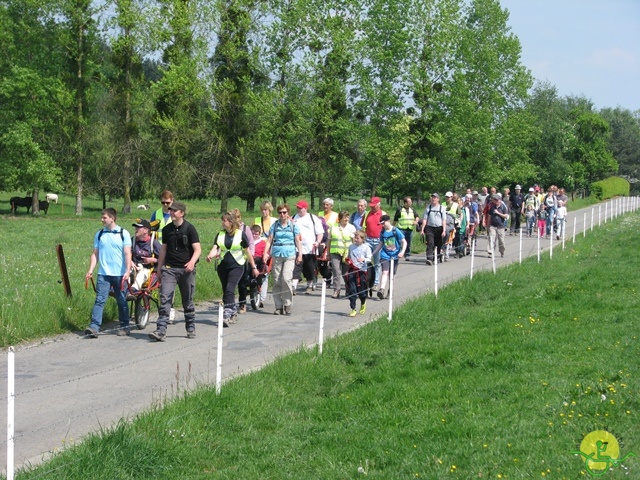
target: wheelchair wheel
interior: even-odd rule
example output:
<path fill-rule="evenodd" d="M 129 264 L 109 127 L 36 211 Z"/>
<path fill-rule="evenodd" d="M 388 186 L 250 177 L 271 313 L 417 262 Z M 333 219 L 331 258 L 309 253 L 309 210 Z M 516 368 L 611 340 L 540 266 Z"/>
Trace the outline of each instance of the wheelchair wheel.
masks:
<path fill-rule="evenodd" d="M 134 317 L 136 325 L 139 330 L 145 329 L 149 319 L 150 314 L 150 310 L 149 305 L 145 305 L 144 298 L 140 297 L 136 299 L 135 306 Z"/>

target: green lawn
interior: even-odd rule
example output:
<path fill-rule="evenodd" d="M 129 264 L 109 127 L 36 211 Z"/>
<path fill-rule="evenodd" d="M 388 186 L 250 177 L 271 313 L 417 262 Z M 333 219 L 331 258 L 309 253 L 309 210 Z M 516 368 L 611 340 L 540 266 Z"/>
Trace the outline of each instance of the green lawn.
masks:
<path fill-rule="evenodd" d="M 142 478 L 173 479 L 374 479 L 441 478 L 480 479 L 591 478 L 581 458 L 573 453 L 587 433 L 607 428 L 623 445 L 620 453 L 640 453 L 640 372 L 638 326 L 640 315 L 640 258 L 636 243 L 640 229 L 640 214 L 634 213 L 605 224 L 563 251 L 555 251 L 551 261 L 546 254 L 540 264 L 532 259 L 500 269 L 497 275 L 481 273 L 441 289 L 436 299 L 432 294 L 408 303 L 395 312 L 391 323 L 384 317 L 358 330 L 326 341 L 322 356 L 315 350 L 303 350 L 279 359 L 260 371 L 227 382 L 218 397 L 213 389 L 201 389 L 169 404 L 166 408 L 144 414 L 132 422 L 94 436 L 43 465 L 20 474 L 18 479 L 119 479 Z M 606 472 L 605 478 L 640 478 L 640 459 L 635 457 Z"/>

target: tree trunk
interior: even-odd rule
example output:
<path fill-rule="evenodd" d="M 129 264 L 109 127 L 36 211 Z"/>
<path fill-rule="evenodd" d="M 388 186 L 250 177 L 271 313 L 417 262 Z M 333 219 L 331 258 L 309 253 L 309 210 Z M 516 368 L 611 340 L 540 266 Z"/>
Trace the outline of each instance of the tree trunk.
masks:
<path fill-rule="evenodd" d="M 39 191 L 38 187 L 33 190 L 32 199 L 32 213 L 35 217 L 40 215 L 39 206 L 39 200 L 38 195 Z"/>

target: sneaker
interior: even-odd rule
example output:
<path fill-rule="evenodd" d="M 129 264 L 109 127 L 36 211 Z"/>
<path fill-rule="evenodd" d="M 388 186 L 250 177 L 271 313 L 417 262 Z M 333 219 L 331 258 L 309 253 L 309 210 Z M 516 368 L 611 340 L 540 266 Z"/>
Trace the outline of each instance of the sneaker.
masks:
<path fill-rule="evenodd" d="M 262 301 L 260 301 L 259 306 L 259 308 L 264 308 L 264 305 Z"/>
<path fill-rule="evenodd" d="M 426 265 L 429 266 L 433 266 L 434 264 L 435 263 L 431 260 L 427 259 L 426 261 Z"/>
<path fill-rule="evenodd" d="M 164 342 L 165 340 L 165 333 L 157 330 L 156 331 L 150 332 L 148 335 L 150 339 L 155 340 L 159 342 Z"/>
<path fill-rule="evenodd" d="M 227 320 L 228 324 L 233 324 L 237 323 L 237 317 L 238 319 L 237 313 L 234 313 Z"/>
<path fill-rule="evenodd" d="M 305 294 L 311 294 L 313 290 L 312 286 L 310 285 L 309 285 L 306 287 Z"/>
<path fill-rule="evenodd" d="M 291 315 L 291 306 L 285 306 L 283 310 L 285 315 Z"/>
<path fill-rule="evenodd" d="M 366 304 L 362 304 L 360 309 L 359 312 L 361 315 L 365 314 L 366 310 Z"/>
<path fill-rule="evenodd" d="M 130 334 L 130 329 L 128 328 L 119 328 L 117 331 L 116 335 L 119 336 L 129 336 Z"/>
<path fill-rule="evenodd" d="M 91 327 L 87 327 L 89 328 L 85 329 L 84 334 L 90 338 L 98 338 L 99 332 L 95 329 Z"/>
<path fill-rule="evenodd" d="M 357 313 L 355 309 L 354 309 L 347 315 L 350 317 L 355 317 Z"/>
<path fill-rule="evenodd" d="M 189 339 L 195 339 L 196 337 L 195 329 L 191 331 L 187 331 L 186 336 Z"/>
<path fill-rule="evenodd" d="M 382 300 L 383 298 L 384 300 L 384 294 L 380 289 L 377 293 L 377 297 Z"/>
<path fill-rule="evenodd" d="M 379 285 L 373 285 L 372 290 L 373 292 L 377 292 L 379 289 Z"/>
<path fill-rule="evenodd" d="M 281 308 L 279 309 L 275 309 L 274 314 L 275 315 L 282 315 L 283 313 L 283 309 Z"/>
<path fill-rule="evenodd" d="M 228 321 L 223 321 L 223 328 L 228 328 L 229 326 L 230 325 L 226 322 Z M 213 326 L 218 327 L 219 324 L 216 320 L 214 323 L 213 321 Z"/>
<path fill-rule="evenodd" d="M 333 300 L 334 299 L 338 299 L 340 296 L 340 292 L 338 291 L 334 291 L 332 295 Z"/>
<path fill-rule="evenodd" d="M 246 314 L 247 311 L 246 306 L 247 305 L 241 305 L 239 308 L 238 313 L 241 314 Z"/>

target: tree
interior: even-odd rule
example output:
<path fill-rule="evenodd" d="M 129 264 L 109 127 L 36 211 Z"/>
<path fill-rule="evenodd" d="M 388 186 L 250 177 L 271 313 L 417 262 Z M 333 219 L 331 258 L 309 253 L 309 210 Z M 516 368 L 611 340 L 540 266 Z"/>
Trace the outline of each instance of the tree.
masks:
<path fill-rule="evenodd" d="M 608 140 L 607 147 L 619 164 L 619 174 L 630 180 L 632 190 L 637 193 L 640 186 L 640 111 L 632 112 L 629 110 L 618 107 L 614 109 L 608 108 L 603 109 L 598 113 L 609 123 L 611 130 L 611 135 Z"/>

